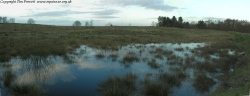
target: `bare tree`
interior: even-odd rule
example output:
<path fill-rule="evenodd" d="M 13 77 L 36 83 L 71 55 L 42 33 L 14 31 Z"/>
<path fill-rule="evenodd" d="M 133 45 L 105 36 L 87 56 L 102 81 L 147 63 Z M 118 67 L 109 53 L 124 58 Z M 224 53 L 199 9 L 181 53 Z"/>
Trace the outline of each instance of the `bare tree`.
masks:
<path fill-rule="evenodd" d="M 8 23 L 7 18 L 8 17 L 3 17 L 3 23 Z"/>
<path fill-rule="evenodd" d="M 89 26 L 89 22 L 87 20 L 85 23 L 85 26 Z"/>
<path fill-rule="evenodd" d="M 111 22 L 110 22 L 105 25 L 107 26 L 113 26 Z"/>
<path fill-rule="evenodd" d="M 154 21 L 151 23 L 151 27 L 152 25 L 153 27 L 157 25 L 156 24 Z"/>
<path fill-rule="evenodd" d="M 15 19 L 14 18 L 10 18 L 9 21 L 9 23 L 15 23 Z"/>
<path fill-rule="evenodd" d="M 89 26 L 93 26 L 93 20 L 91 18 L 89 25 Z"/>
<path fill-rule="evenodd" d="M 0 23 L 3 23 L 3 19 L 0 15 Z"/>
<path fill-rule="evenodd" d="M 73 24 L 73 26 L 81 26 L 81 22 L 77 20 L 77 22 L 76 20 Z"/>
<path fill-rule="evenodd" d="M 31 18 L 29 18 L 27 22 L 29 24 L 35 24 L 35 20 Z"/>

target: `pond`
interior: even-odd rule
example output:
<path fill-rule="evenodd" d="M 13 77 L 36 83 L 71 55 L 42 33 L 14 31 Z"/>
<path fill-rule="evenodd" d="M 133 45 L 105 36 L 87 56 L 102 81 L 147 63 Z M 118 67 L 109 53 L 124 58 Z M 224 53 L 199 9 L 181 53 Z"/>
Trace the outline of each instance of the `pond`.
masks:
<path fill-rule="evenodd" d="M 152 95 L 191 96 L 195 96 L 206 95 L 212 93 L 222 83 L 216 78 L 224 73 L 223 69 L 222 69 L 217 66 L 210 66 L 212 62 L 219 62 L 222 55 L 219 53 L 213 53 L 208 56 L 203 54 L 201 49 L 209 45 L 208 43 L 178 43 L 180 44 L 166 43 L 155 44 L 133 44 L 125 46 L 121 46 L 118 50 L 110 50 L 98 49 L 82 45 L 73 52 L 68 53 L 66 56 L 50 56 L 46 57 L 38 56 L 32 56 L 28 58 L 16 57 L 12 58 L 9 62 L 2 62 L 0 68 L 1 91 L 2 96 L 10 94 L 21 94 L 63 96 L 85 96 L 108 95 L 144 95 L 148 96 Z M 241 54 L 231 50 L 227 50 L 222 53 L 231 56 Z M 232 71 L 234 67 L 230 66 L 226 69 L 226 73 Z"/>

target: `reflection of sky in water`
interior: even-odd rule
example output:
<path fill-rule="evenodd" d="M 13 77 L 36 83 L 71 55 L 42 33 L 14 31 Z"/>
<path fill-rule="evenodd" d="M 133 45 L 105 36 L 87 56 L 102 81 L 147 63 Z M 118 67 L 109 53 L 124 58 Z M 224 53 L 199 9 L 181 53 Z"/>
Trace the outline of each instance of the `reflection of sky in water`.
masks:
<path fill-rule="evenodd" d="M 50 56 L 45 58 L 39 57 L 32 57 L 28 59 L 24 60 L 17 57 L 12 59 L 9 63 L 13 64 L 12 69 L 17 75 L 15 82 L 20 83 L 31 83 L 40 84 L 44 85 L 50 95 L 54 96 L 55 95 L 60 96 L 64 95 L 69 96 L 77 96 L 81 95 L 88 96 L 97 94 L 96 87 L 97 89 L 97 84 L 111 76 L 123 75 L 129 72 L 136 73 L 142 80 L 146 74 L 157 74 L 160 72 L 165 72 L 172 73 L 169 68 L 173 68 L 177 65 L 169 65 L 167 62 L 168 55 L 162 59 L 156 59 L 156 62 L 162 66 L 159 68 L 152 68 L 147 64 L 151 59 L 156 58 L 154 54 L 150 53 L 151 51 L 155 51 L 157 48 L 166 51 L 172 51 L 174 56 L 181 58 L 186 58 L 186 56 L 191 56 L 194 54 L 190 51 L 198 47 L 202 47 L 206 45 L 205 43 L 182 43 L 178 44 L 164 43 L 161 44 L 148 44 L 144 45 L 142 44 L 138 44 L 123 46 L 118 50 L 114 51 L 110 50 L 101 50 L 89 47 L 83 45 L 79 48 L 78 48 L 74 54 L 68 54 L 68 56 L 73 62 L 69 63 L 65 62 L 64 58 L 57 56 Z M 192 69 L 188 69 L 184 71 L 189 75 L 190 79 L 185 80 L 180 88 L 176 88 L 173 94 L 174 96 L 185 95 L 200 95 L 192 86 L 192 79 L 195 77 Z M 141 60 L 137 62 L 135 61 L 126 68 L 121 61 L 130 51 L 134 53 Z M 114 61 L 107 57 L 112 54 L 115 54 L 119 57 Z M 102 54 L 105 56 L 102 58 L 96 58 L 96 54 Z M 178 48 L 184 49 L 181 51 L 175 50 Z M 144 57 L 145 61 L 143 59 Z"/>

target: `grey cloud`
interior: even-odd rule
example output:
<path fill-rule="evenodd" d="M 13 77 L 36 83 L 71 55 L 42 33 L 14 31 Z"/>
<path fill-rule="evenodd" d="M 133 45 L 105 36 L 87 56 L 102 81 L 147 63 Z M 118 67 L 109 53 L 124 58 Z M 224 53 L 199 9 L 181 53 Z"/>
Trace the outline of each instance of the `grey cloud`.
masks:
<path fill-rule="evenodd" d="M 225 18 L 221 18 L 213 17 L 205 17 L 202 19 L 206 19 L 215 20 L 225 20 Z"/>
<path fill-rule="evenodd" d="M 164 0 L 100 0 L 100 3 L 103 4 L 113 5 L 124 6 L 138 6 L 143 7 L 149 9 L 157 10 L 168 11 L 173 11 L 175 9 L 179 9 L 176 7 L 172 6 L 165 4 L 164 5 Z"/>
<path fill-rule="evenodd" d="M 114 15 L 115 14 L 120 12 L 117 10 L 112 9 L 108 9 L 106 10 L 99 11 L 95 11 L 91 14 L 96 16 L 94 17 L 97 18 L 104 18 L 106 19 L 111 18 L 109 19 L 116 18 L 120 18 L 112 15 Z"/>
<path fill-rule="evenodd" d="M 111 15 L 115 14 L 119 12 L 118 10 L 110 9 L 107 10 L 97 11 L 92 12 L 93 15 Z"/>
<path fill-rule="evenodd" d="M 189 18 L 194 19 L 198 17 L 186 17 Z"/>
<path fill-rule="evenodd" d="M 62 16 L 66 16 L 72 14 L 91 14 L 95 16 L 93 17 L 102 18 L 119 18 L 111 15 L 113 15 L 117 13 L 119 13 L 119 12 L 118 10 L 110 9 L 105 9 L 107 10 L 92 11 L 80 12 L 82 11 L 73 11 L 67 10 L 61 11 L 57 11 L 41 12 L 32 14 L 27 16 L 22 16 L 24 17 L 37 16 L 44 17 L 42 16 L 46 17 L 45 16 L 51 17 Z"/>
<path fill-rule="evenodd" d="M 120 17 L 112 16 L 108 16 L 105 15 L 101 16 L 95 16 L 95 18 L 110 18 L 110 19 L 114 18 L 118 18 Z"/>
<path fill-rule="evenodd" d="M 157 18 L 151 17 L 153 18 L 146 18 L 149 19 L 159 19 Z"/>
<path fill-rule="evenodd" d="M 65 16 L 71 14 L 85 14 L 90 12 L 86 12 L 74 11 L 64 10 L 66 11 L 57 11 L 43 12 L 35 13 L 28 16 Z"/>

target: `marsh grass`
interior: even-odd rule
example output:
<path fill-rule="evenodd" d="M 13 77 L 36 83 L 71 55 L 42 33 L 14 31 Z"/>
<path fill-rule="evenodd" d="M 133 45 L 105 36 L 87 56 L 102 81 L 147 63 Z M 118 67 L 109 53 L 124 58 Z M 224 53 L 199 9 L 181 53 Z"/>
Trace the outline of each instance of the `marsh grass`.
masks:
<path fill-rule="evenodd" d="M 8 70 L 4 72 L 3 77 L 4 86 L 7 87 L 9 87 L 14 80 L 15 79 L 15 75 L 12 71 Z"/>
<path fill-rule="evenodd" d="M 172 89 L 167 83 L 157 82 L 153 80 L 152 80 L 148 77 L 147 77 L 145 78 L 144 79 L 142 93 L 144 96 L 166 96 L 170 95 L 173 91 Z"/>
<path fill-rule="evenodd" d="M 180 87 L 181 85 L 182 79 L 183 81 L 186 77 L 186 75 L 184 73 L 180 72 L 175 75 L 174 74 L 162 73 L 158 74 L 156 79 L 150 79 L 153 77 L 149 76 L 151 77 L 145 77 L 144 79 L 143 86 L 143 90 L 142 92 L 144 96 L 167 96 L 171 94 L 172 94 L 173 90 L 173 87 Z"/>
<path fill-rule="evenodd" d="M 146 81 L 148 82 L 144 82 L 143 93 L 144 96 L 167 96 L 173 92 L 171 88 L 169 87 L 167 87 L 169 86 L 165 84 L 161 84 L 156 82 L 150 81 Z"/>
<path fill-rule="evenodd" d="M 98 59 L 103 59 L 105 57 L 103 53 L 101 51 L 100 53 L 98 53 L 94 56 Z"/>
<path fill-rule="evenodd" d="M 200 74 L 196 76 L 194 81 L 193 86 L 194 86 L 196 90 L 202 93 L 204 92 L 208 92 L 213 85 L 217 83 L 211 78 L 209 78 L 204 74 Z"/>
<path fill-rule="evenodd" d="M 180 87 L 181 85 L 181 81 L 186 77 L 182 74 L 180 74 L 178 75 L 182 78 L 178 78 L 178 76 L 173 74 L 163 73 L 159 75 L 159 79 L 160 81 L 165 83 L 169 85 L 168 86 L 172 87 L 176 86 L 174 87 Z"/>
<path fill-rule="evenodd" d="M 161 53 L 167 57 L 168 56 L 169 56 L 173 55 L 173 51 L 166 50 Z"/>
<path fill-rule="evenodd" d="M 163 60 L 163 58 L 164 60 L 163 55 L 159 54 L 157 54 L 156 53 L 155 58 L 161 59 L 159 60 Z"/>
<path fill-rule="evenodd" d="M 116 61 L 117 57 L 118 59 L 118 54 L 110 54 L 109 57 L 112 61 Z"/>
<path fill-rule="evenodd" d="M 11 87 L 8 87 L 8 91 L 11 92 L 9 93 L 15 96 L 41 96 L 43 93 L 44 91 L 45 90 L 40 87 L 36 85 L 28 84 L 19 84 L 13 83 L 9 86 Z"/>
<path fill-rule="evenodd" d="M 135 85 L 137 77 L 136 75 L 132 73 L 128 73 L 126 76 L 122 77 L 116 77 L 118 76 L 108 78 L 108 79 L 100 83 L 99 83 L 98 87 L 98 91 L 99 91 L 101 96 L 129 96 L 133 94 L 136 90 L 136 85 Z"/>
<path fill-rule="evenodd" d="M 214 37 L 218 40 L 224 39 L 225 35 L 229 35 L 225 32 L 205 30 L 207 31 L 205 33 L 204 30 L 195 30 L 191 29 L 183 30 L 175 28 L 167 28 L 145 27 L 114 27 L 110 28 L 106 27 L 83 27 L 61 26 L 52 26 L 38 25 L 32 26 L 34 25 L 16 24 L 0 24 L 2 30 L 0 30 L 0 43 L 2 48 L 0 48 L 0 61 L 8 61 L 12 57 L 19 56 L 24 57 L 28 57 L 32 55 L 42 55 L 46 56 L 51 55 L 64 55 L 69 52 L 83 44 L 92 47 L 97 48 L 117 50 L 120 46 L 124 46 L 130 44 L 136 44 L 141 43 L 139 44 L 155 43 L 153 42 L 160 43 L 167 42 L 171 43 L 175 43 L 182 42 L 182 43 L 189 42 L 205 42 L 214 41 Z M 4 35 L 8 33 L 8 36 Z M 216 38 L 220 37 L 219 39 Z"/>
<path fill-rule="evenodd" d="M 129 64 L 134 62 L 138 62 L 139 60 L 139 59 L 134 52 L 128 52 L 123 58 L 121 62 L 125 64 L 129 63 Z"/>
<path fill-rule="evenodd" d="M 13 65 L 9 63 L 0 63 L 0 67 L 5 68 L 7 69 L 12 67 Z"/>
<path fill-rule="evenodd" d="M 91 47 L 98 48 L 109 49 L 113 49 L 117 50 L 122 46 L 130 44 L 134 44 L 163 43 L 176 43 L 205 42 L 209 42 L 210 47 L 206 46 L 191 50 L 191 52 L 197 55 L 208 58 L 211 54 L 218 53 L 220 57 L 225 57 L 217 61 L 215 61 L 209 64 L 216 64 L 219 68 L 223 69 L 225 74 L 231 67 L 235 68 L 234 78 L 238 78 L 241 76 L 247 79 L 249 84 L 250 79 L 249 76 L 249 61 L 250 45 L 249 47 L 250 36 L 249 34 L 245 34 L 234 32 L 227 32 L 211 30 L 182 29 L 175 28 L 157 27 L 93 27 L 83 27 L 61 26 L 28 25 L 26 24 L 0 24 L 1 29 L 0 32 L 0 62 L 5 62 L 9 61 L 12 57 L 19 56 L 25 58 L 32 56 L 41 56 L 57 55 L 61 56 L 66 54 L 72 51 L 80 45 L 84 44 Z M 228 57 L 226 53 L 220 50 L 227 50 L 229 49 L 233 50 L 237 52 L 245 52 L 247 56 L 235 58 L 236 57 Z M 163 51 L 162 53 L 167 57 L 171 57 L 171 52 L 167 52 Z M 236 80 L 232 80 L 232 82 L 240 82 L 242 81 Z M 238 85 L 229 85 L 236 87 L 243 87 Z"/>
<path fill-rule="evenodd" d="M 218 65 L 216 63 L 212 63 L 207 61 L 203 62 L 196 62 L 196 64 L 194 64 L 195 69 L 199 70 L 203 72 L 204 71 L 212 73 L 217 73 L 218 72 L 217 69 L 219 69 Z"/>
<path fill-rule="evenodd" d="M 157 63 L 155 59 L 153 59 L 147 63 L 151 68 L 158 69 L 160 66 L 161 68 L 161 65 Z"/>
<path fill-rule="evenodd" d="M 184 48 L 180 47 L 179 48 L 175 48 L 174 50 L 179 51 L 184 51 Z"/>

